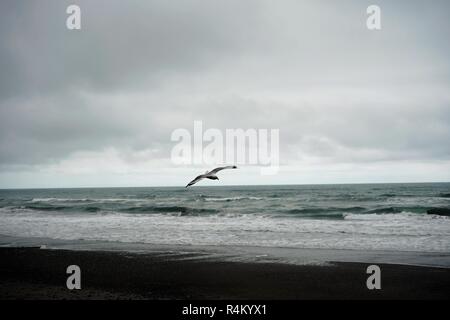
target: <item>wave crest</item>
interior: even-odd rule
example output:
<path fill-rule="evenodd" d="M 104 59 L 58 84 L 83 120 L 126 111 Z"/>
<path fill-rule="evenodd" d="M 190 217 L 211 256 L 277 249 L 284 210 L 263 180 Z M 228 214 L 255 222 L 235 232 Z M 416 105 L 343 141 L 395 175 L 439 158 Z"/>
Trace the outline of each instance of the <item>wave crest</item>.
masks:
<path fill-rule="evenodd" d="M 143 213 L 141 214 L 149 213 L 177 213 L 183 215 L 189 215 L 210 214 L 219 213 L 220 211 L 215 209 L 201 208 L 195 208 L 183 206 L 138 206 L 134 207 L 131 207 L 119 210 L 122 212 L 127 213 Z"/>

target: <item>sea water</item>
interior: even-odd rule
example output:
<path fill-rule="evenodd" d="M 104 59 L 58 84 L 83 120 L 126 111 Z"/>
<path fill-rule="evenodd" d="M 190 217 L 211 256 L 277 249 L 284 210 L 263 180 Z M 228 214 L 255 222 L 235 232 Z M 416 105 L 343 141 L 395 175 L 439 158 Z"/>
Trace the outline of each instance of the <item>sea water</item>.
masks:
<path fill-rule="evenodd" d="M 450 183 L 425 183 L 419 184 L 298 185 L 270 186 L 242 186 L 208 187 L 196 186 L 188 189 L 181 187 L 50 189 L 18 190 L 0 190 L 0 235 L 30 238 L 42 238 L 83 241 L 106 241 L 143 244 L 247 246 L 299 248 L 436 252 L 450 253 L 450 217 L 427 214 L 427 210 L 434 208 L 450 208 Z"/>

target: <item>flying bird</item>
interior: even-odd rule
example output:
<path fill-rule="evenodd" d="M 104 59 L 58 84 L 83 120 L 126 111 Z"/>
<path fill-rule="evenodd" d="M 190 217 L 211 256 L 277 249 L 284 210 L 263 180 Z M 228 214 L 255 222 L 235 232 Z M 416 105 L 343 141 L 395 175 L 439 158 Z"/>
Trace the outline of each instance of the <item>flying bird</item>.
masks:
<path fill-rule="evenodd" d="M 226 166 L 222 167 L 219 167 L 214 169 L 210 171 L 206 171 L 205 174 L 200 175 L 187 184 L 185 188 L 186 188 L 193 185 L 199 181 L 205 178 L 213 180 L 219 180 L 219 179 L 216 174 L 220 171 L 226 169 L 237 169 L 237 167 L 235 166 Z"/>

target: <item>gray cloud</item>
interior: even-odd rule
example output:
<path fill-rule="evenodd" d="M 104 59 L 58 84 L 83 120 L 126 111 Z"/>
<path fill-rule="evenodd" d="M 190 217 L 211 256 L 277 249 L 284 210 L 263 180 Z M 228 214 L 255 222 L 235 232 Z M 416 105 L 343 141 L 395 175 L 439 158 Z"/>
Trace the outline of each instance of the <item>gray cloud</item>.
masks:
<path fill-rule="evenodd" d="M 0 170 L 13 180 L 12 170 L 18 166 L 31 171 L 61 163 L 82 152 L 100 153 L 112 147 L 125 163 L 157 160 L 170 167 L 171 132 L 178 127 L 191 128 L 194 120 L 203 120 L 206 127 L 224 128 L 280 128 L 282 163 L 296 166 L 309 157 L 328 163 L 365 163 L 385 161 L 450 161 L 450 95 L 448 91 L 450 83 L 449 43 L 450 23 L 446 15 L 450 6 L 447 1 L 377 1 L 382 9 L 382 31 L 370 32 L 365 27 L 365 9 L 371 2 L 347 1 L 337 3 L 330 1 L 205 1 L 199 0 L 177 1 L 75 1 L 82 8 L 82 31 L 70 31 L 65 28 L 66 7 L 74 1 L 38 1 L 20 2 L 6 0 L 0 4 L 0 154 Z"/>
<path fill-rule="evenodd" d="M 129 1 L 126 6 L 119 0 L 95 2 L 82 0 L 76 2 L 82 9 L 82 31 L 75 32 L 65 29 L 66 7 L 74 1 L 59 1 L 45 0 L 18 4 L 14 1 L 2 2 L 1 55 L 2 66 L 11 71 L 6 79 L 2 78 L 3 89 L 2 96 L 32 92 L 40 94 L 73 87 L 89 90 L 121 90 L 135 87 L 146 90 L 161 86 L 160 79 L 172 73 L 189 72 L 197 72 L 244 46 L 243 39 L 252 37 L 253 29 L 246 26 L 258 24 L 258 7 L 254 1 L 239 5 L 237 1 L 230 1 L 228 5 L 204 1 L 189 0 L 180 3 L 163 1 Z M 13 75 L 12 81 L 7 81 Z"/>

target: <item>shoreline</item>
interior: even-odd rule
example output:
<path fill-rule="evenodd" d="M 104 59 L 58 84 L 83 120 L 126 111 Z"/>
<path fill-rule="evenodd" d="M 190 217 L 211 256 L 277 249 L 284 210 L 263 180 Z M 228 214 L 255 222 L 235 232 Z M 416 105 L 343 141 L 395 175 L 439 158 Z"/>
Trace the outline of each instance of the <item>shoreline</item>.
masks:
<path fill-rule="evenodd" d="M 57 249 L 80 251 L 95 251 L 128 252 L 132 254 L 171 254 L 173 258 L 234 262 L 267 263 L 276 263 L 298 265 L 327 265 L 330 261 L 340 262 L 403 265 L 423 267 L 450 268 L 450 253 L 442 252 L 398 251 L 347 249 L 320 248 L 273 247 L 263 246 L 229 245 L 199 245 L 177 244 L 158 244 L 87 240 L 69 240 L 45 238 L 8 236 L 0 234 L 0 248 L 28 248 Z M 189 258 L 183 256 L 188 254 Z"/>
<path fill-rule="evenodd" d="M 260 299 L 267 300 L 290 299 L 450 299 L 450 268 L 423 267 L 394 264 L 378 264 L 381 269 L 381 290 L 368 290 L 366 286 L 367 275 L 366 270 L 370 263 L 345 262 L 336 262 L 330 261 L 326 264 L 316 265 L 307 264 L 303 265 L 276 262 L 229 261 L 218 256 L 206 258 L 192 251 L 179 252 L 168 250 L 141 253 L 121 251 L 75 250 L 1 247 L 0 252 L 0 299 L 101 299 L 148 299 L 152 300 L 171 299 Z M 67 276 L 66 271 L 67 266 L 76 264 L 81 268 L 81 290 L 67 290 L 66 285 Z"/>

